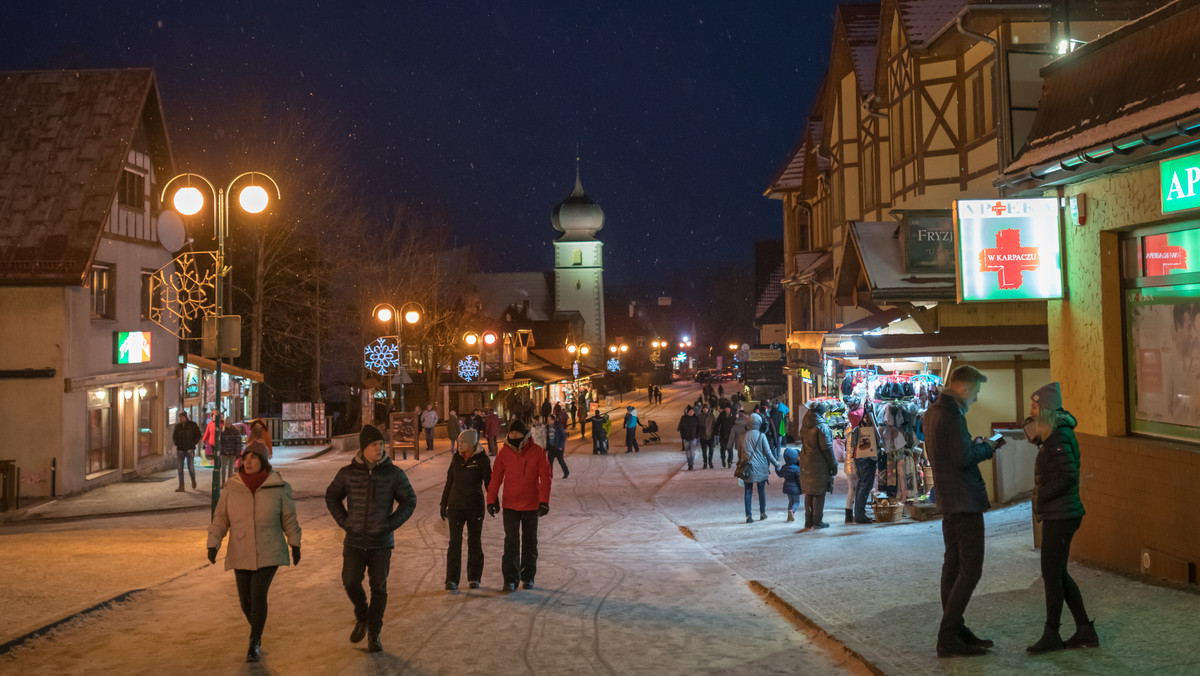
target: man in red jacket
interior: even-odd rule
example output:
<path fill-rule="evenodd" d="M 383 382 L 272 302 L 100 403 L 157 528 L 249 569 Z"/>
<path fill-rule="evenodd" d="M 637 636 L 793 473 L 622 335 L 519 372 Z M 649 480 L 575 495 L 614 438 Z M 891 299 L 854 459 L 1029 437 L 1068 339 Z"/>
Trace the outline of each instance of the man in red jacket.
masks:
<path fill-rule="evenodd" d="M 525 426 L 518 419 L 510 423 L 504 445 L 499 450 L 493 469 L 487 492 L 487 511 L 493 517 L 500 511 L 499 494 L 502 484 L 504 488 L 503 505 L 503 519 L 505 539 L 501 565 L 505 592 L 515 591 L 519 580 L 525 589 L 532 589 L 536 573 L 537 547 L 537 528 L 539 518 L 548 514 L 551 485 L 551 468 L 545 450 L 532 441 Z"/>

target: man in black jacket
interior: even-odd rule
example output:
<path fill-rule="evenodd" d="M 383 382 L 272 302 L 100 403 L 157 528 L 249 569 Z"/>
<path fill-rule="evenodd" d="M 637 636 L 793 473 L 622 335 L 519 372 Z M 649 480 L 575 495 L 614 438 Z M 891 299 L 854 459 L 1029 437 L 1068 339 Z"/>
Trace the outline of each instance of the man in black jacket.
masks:
<path fill-rule="evenodd" d="M 369 652 L 382 651 L 379 635 L 387 602 L 386 586 L 394 540 L 393 532 L 412 516 L 416 505 L 416 495 L 403 471 L 388 458 L 383 448 L 383 434 L 376 428 L 367 424 L 360 432 L 360 451 L 350 464 L 341 468 L 327 489 L 325 497 L 327 507 L 336 522 L 345 532 L 343 555 L 342 582 L 354 607 L 356 622 L 350 637 L 351 642 L 359 642 L 367 634 Z M 364 571 L 368 577 L 371 594 L 369 603 L 362 587 Z"/>
<path fill-rule="evenodd" d="M 931 404 L 924 418 L 926 451 L 933 469 L 936 502 L 943 516 L 942 530 L 945 550 L 940 589 L 943 613 L 938 635 L 937 652 L 940 657 L 983 655 L 993 643 L 975 636 L 963 621 L 965 609 L 982 574 L 984 547 L 984 528 L 983 513 L 990 508 L 985 484 L 977 464 L 991 458 L 1004 441 L 1002 437 L 995 441 L 971 438 L 964 414 L 977 397 L 987 377 L 973 367 L 964 364 L 954 370 L 938 398 Z"/>
<path fill-rule="evenodd" d="M 178 479 L 179 485 L 176 492 L 185 492 L 184 481 L 184 468 L 185 462 L 190 475 L 192 488 L 196 489 L 197 485 L 194 464 L 194 456 L 195 448 L 201 439 L 202 435 L 197 424 L 190 420 L 186 412 L 181 411 L 178 416 L 178 420 L 173 429 L 173 442 L 176 447 L 179 462 L 178 471 Z"/>

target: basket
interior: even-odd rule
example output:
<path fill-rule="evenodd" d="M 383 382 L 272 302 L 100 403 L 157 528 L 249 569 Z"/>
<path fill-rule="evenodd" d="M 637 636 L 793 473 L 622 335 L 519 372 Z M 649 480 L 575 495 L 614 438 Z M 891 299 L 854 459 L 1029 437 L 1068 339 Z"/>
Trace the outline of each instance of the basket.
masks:
<path fill-rule="evenodd" d="M 903 513 L 903 503 L 896 503 L 894 504 L 878 504 L 874 505 L 875 522 L 882 523 L 895 522 L 899 521 Z"/>

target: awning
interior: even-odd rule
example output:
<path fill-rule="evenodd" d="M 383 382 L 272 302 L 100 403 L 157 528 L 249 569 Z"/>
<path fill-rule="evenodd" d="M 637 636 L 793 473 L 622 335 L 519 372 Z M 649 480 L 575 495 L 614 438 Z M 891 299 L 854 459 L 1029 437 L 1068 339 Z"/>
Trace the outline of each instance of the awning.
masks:
<path fill-rule="evenodd" d="M 878 330 L 896 321 L 906 318 L 912 312 L 911 308 L 905 310 L 894 308 L 874 314 L 844 325 L 833 332 L 839 334 L 860 334 Z"/>
<path fill-rule="evenodd" d="M 894 222 L 864 222 L 850 221 L 846 237 L 846 252 L 843 258 L 843 267 L 847 266 L 847 259 L 854 255 L 860 264 L 869 284 L 872 300 L 876 302 L 934 300 L 956 300 L 955 279 L 954 275 L 912 273 L 904 271 L 900 241 L 897 235 L 898 224 Z"/>
<path fill-rule="evenodd" d="M 575 379 L 571 370 L 561 368 L 553 365 L 547 364 L 547 365 L 519 371 L 515 375 L 515 377 L 522 378 L 527 378 L 534 381 L 545 384 L 556 383 L 562 381 L 574 381 Z"/>
<path fill-rule="evenodd" d="M 862 359 L 893 358 L 919 356 L 960 356 L 966 354 L 998 354 L 1048 353 L 1048 328 L 1044 325 L 1017 325 L 1010 326 L 947 327 L 936 333 L 876 335 L 858 335 L 850 338 L 855 344 L 857 357 Z"/>
<path fill-rule="evenodd" d="M 263 373 L 240 367 L 225 362 L 222 366 L 223 372 L 231 376 L 243 377 L 252 381 L 260 383 L 264 382 L 264 378 Z M 196 366 L 205 371 L 215 371 L 217 364 L 215 360 L 188 353 L 186 356 L 186 363 L 191 366 Z"/>

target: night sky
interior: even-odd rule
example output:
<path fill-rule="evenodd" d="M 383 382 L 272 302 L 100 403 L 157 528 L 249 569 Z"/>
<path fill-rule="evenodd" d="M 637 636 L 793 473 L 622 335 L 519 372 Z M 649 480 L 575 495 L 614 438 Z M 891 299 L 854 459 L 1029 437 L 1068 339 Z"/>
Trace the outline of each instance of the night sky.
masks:
<path fill-rule="evenodd" d="M 733 258 L 751 263 L 753 239 L 781 237 L 780 205 L 761 194 L 797 140 L 828 60 L 834 0 L 759 0 L 743 2 L 378 2 L 70 2 L 9 0 L 0 5 L 0 70 L 155 67 L 178 166 L 187 165 L 181 146 L 220 153 L 220 125 L 235 124 L 240 103 L 255 99 L 268 110 L 322 111 L 348 145 L 347 158 L 360 198 L 387 207 L 398 202 L 435 205 L 451 215 L 457 244 L 472 242 L 484 253 L 484 268 L 497 271 L 547 269 L 552 265 L 550 212 L 573 188 L 577 143 L 581 152 L 583 187 L 605 210 L 606 281 L 616 284 L 648 270 L 693 269 Z"/>

